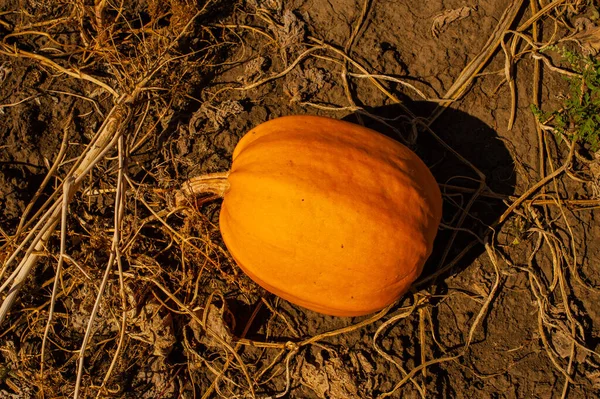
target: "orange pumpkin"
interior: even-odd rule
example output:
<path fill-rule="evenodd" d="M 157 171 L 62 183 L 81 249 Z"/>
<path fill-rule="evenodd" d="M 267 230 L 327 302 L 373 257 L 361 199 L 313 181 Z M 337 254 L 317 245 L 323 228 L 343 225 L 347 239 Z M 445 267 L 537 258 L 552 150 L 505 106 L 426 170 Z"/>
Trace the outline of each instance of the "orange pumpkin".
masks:
<path fill-rule="evenodd" d="M 188 181 L 180 193 L 185 196 L 211 192 L 223 197 L 219 223 L 223 240 L 234 259 L 247 275 L 267 290 L 293 303 L 324 314 L 342 316 L 357 316 L 377 311 L 396 301 L 410 286 L 419 275 L 431 251 L 441 217 L 442 198 L 438 185 L 425 164 L 405 146 L 373 130 L 347 122 L 316 116 L 290 116 L 273 119 L 254 128 L 241 139 L 234 151 L 232 167 L 229 172 L 195 178 Z"/>

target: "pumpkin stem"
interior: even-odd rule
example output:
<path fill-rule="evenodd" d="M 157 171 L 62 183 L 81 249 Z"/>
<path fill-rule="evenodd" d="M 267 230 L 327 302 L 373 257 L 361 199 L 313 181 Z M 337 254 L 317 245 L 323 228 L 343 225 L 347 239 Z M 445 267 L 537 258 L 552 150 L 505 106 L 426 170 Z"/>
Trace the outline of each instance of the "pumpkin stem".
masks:
<path fill-rule="evenodd" d="M 225 192 L 229 189 L 230 185 L 229 180 L 228 182 L 229 171 L 203 175 L 192 178 L 184 182 L 180 190 L 176 193 L 175 198 L 176 205 L 180 206 L 187 202 L 191 198 L 202 195 L 213 194 L 211 198 L 215 197 L 220 198 L 224 196 Z"/>

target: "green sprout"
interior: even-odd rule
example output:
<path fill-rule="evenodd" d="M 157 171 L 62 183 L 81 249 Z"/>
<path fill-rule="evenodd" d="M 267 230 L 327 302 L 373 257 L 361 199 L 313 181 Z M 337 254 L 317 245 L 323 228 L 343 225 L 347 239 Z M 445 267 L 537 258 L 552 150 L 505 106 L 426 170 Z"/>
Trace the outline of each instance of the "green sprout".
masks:
<path fill-rule="evenodd" d="M 589 149 L 594 152 L 600 149 L 600 61 L 594 57 L 587 57 L 556 46 L 549 46 L 543 50 L 556 50 L 562 57 L 579 76 L 567 78 L 570 90 L 561 110 L 550 112 L 544 112 L 534 105 L 530 106 L 534 114 L 541 122 L 552 120 L 555 131 L 572 140 L 576 140 L 581 143 L 589 145 Z"/>

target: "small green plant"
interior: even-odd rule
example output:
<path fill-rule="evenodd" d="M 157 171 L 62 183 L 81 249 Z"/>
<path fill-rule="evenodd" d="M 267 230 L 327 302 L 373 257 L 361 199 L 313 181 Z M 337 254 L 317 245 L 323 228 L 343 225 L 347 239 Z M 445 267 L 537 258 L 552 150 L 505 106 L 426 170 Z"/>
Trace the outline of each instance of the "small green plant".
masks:
<path fill-rule="evenodd" d="M 600 61 L 594 57 L 587 57 L 556 46 L 548 46 L 544 51 L 553 50 L 558 52 L 562 57 L 579 76 L 566 78 L 569 83 L 570 91 L 561 110 L 550 112 L 544 112 L 532 104 L 532 111 L 541 122 L 551 120 L 556 132 L 562 134 L 571 140 L 576 140 L 583 144 L 587 143 L 591 151 L 597 151 L 600 147 Z"/>

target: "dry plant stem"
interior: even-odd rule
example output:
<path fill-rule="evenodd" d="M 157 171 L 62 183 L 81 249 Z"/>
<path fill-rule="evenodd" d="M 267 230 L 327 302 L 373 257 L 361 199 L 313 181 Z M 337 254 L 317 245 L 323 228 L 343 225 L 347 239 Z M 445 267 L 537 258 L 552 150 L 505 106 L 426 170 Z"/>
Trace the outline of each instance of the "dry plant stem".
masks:
<path fill-rule="evenodd" d="M 93 320 L 95 319 L 103 292 L 108 280 L 115 258 L 115 252 L 113 247 L 106 267 L 92 311 L 90 317 L 79 353 L 78 358 L 78 364 L 76 381 L 75 390 L 73 395 L 74 399 L 79 398 L 85 358 L 85 352 L 92 333 Z M 114 238 L 113 240 L 113 246 L 114 244 Z"/>
<path fill-rule="evenodd" d="M 46 26 L 53 25 L 57 25 L 61 23 L 67 22 L 72 19 L 73 19 L 73 13 L 72 11 L 70 16 L 53 19 L 38 22 L 27 24 L 28 25 L 19 26 L 18 29 L 23 30 L 24 30 Z M 7 12 L 6 14 L 13 13 L 12 10 L 11 12 Z M 29 16 L 31 16 L 30 13 Z"/>
<path fill-rule="evenodd" d="M 12 283 L 11 289 L 0 305 L 0 325 L 4 320 L 16 298 L 20 288 L 41 255 L 57 224 L 62 218 L 61 252 L 50 304 L 51 310 L 44 336 L 44 345 L 47 340 L 52 318 L 54 304 L 57 297 L 56 290 L 61 274 L 60 270 L 65 257 L 66 209 L 74 194 L 93 167 L 111 151 L 119 139 L 120 155 L 122 155 L 122 142 L 121 129 L 126 123 L 128 114 L 125 105 L 134 101 L 153 74 L 166 63 L 161 63 L 162 57 L 158 57 L 159 67 L 153 70 L 135 87 L 130 95 L 125 95 L 118 98 L 117 91 L 99 80 L 74 68 L 65 68 L 41 55 L 20 50 L 0 42 L 0 52 L 9 56 L 30 58 L 38 61 L 43 65 L 68 75 L 91 82 L 101 87 L 115 97 L 116 103 L 93 139 L 65 177 L 62 196 L 53 194 L 32 220 L 37 220 L 36 225 L 10 256 L 2 269 L 2 274 L 6 271 L 9 265 L 28 244 L 29 246 L 22 260 L 11 277 L 3 283 L 3 288 Z M 106 376 L 105 381 L 109 378 L 113 366 L 123 341 L 125 321 L 125 302 L 119 250 L 119 241 L 120 221 L 123 215 L 123 163 L 120 162 L 115 218 L 115 224 L 111 257 L 93 309 L 79 355 L 79 364 L 74 396 L 78 397 L 82 378 L 86 347 L 92 335 L 91 332 L 94 319 L 112 264 L 116 258 L 119 268 L 120 286 L 123 305 L 123 317 L 121 325 L 121 336 L 113 361 Z M 52 170 L 49 176 L 59 167 L 62 151 Z M 164 49 L 163 56 L 177 41 L 176 39 L 173 44 Z M 43 378 L 44 361 L 42 360 L 40 370 Z M 195 17 L 193 17 L 186 26 L 185 31 Z M 24 230 L 29 222 L 20 226 Z"/>
<path fill-rule="evenodd" d="M 35 94 L 22 99 L 16 102 L 12 103 L 0 104 L 0 110 L 3 110 L 4 108 L 8 108 L 16 106 L 22 104 L 31 100 L 39 98 L 42 95 L 38 94 Z"/>
<path fill-rule="evenodd" d="M 106 5 L 106 0 L 96 0 L 94 8 L 94 14 L 96 21 L 96 27 L 98 32 L 98 36 L 97 40 L 100 42 L 104 41 L 105 36 L 106 32 L 105 31 L 103 13 L 104 15 L 104 9 Z"/>
<path fill-rule="evenodd" d="M 139 133 L 143 125 L 139 124 L 132 136 L 128 145 L 129 153 L 132 154 L 143 145 L 151 134 L 154 133 L 156 128 L 171 107 L 165 107 L 164 111 L 160 114 L 153 126 L 138 140 L 137 139 Z M 152 104 L 149 100 L 146 104 L 142 118 L 144 121 L 146 118 L 150 110 Z"/>
<path fill-rule="evenodd" d="M 107 130 L 111 131 L 115 122 L 121 120 L 118 114 L 116 105 L 109 113 L 109 117 L 104 122 L 90 143 L 87 145 L 83 155 L 79 158 L 67 175 L 68 176 L 80 176 L 83 172 L 80 168 L 81 163 L 86 164 L 93 161 L 95 163 L 94 158 L 98 158 L 98 153 L 92 150 L 96 147 L 103 146 L 106 138 L 103 136 Z M 38 230 L 40 231 L 34 241 L 38 239 L 40 235 L 48 226 L 41 227 L 46 221 L 58 212 L 62 201 L 58 195 L 59 191 L 55 191 L 30 220 L 36 220 L 51 203 L 50 209 L 46 210 L 44 214 L 38 221 L 18 247 L 15 250 L 5 264 L 4 269 L 8 267 L 25 246 L 27 242 L 32 239 Z M 0 292 L 4 290 L 5 286 L 13 280 L 10 277 L 0 288 Z M 27 228 L 31 222 L 24 223 L 23 229 Z M 58 189 L 62 189 L 62 182 Z M 26 253 L 25 258 L 29 257 Z M 106 150 L 110 150 L 110 146 Z M 0 273 L 1 278 L 3 273 Z"/>
<path fill-rule="evenodd" d="M 364 74 L 348 73 L 347 75 L 351 77 L 358 78 L 378 79 L 381 80 L 394 82 L 406 87 L 414 91 L 420 97 L 427 101 L 433 101 L 440 102 L 444 100 L 435 98 L 430 98 L 424 94 L 424 93 L 413 85 L 400 79 L 393 77 L 385 75 L 373 74 Z"/>
<path fill-rule="evenodd" d="M 264 366 L 262 368 L 256 375 L 255 379 L 258 384 L 265 384 L 274 378 L 276 371 L 273 372 L 269 378 L 263 379 L 264 375 L 275 366 L 286 352 L 286 349 L 279 349 L 271 361 Z M 264 349 L 263 353 L 267 351 Z"/>
<path fill-rule="evenodd" d="M 29 217 L 29 220 L 24 222 L 21 228 L 21 233 L 26 230 L 35 222 L 34 226 L 21 242 L 17 248 L 13 253 L 15 257 L 33 237 L 47 218 L 61 202 L 60 197 L 62 190 L 62 181 L 54 191 L 44 203 L 36 212 L 34 215 Z M 7 261 L 5 267 L 15 259 L 13 258 Z M 0 280 L 1 278 L 3 273 L 0 273 Z M 1 292 L 4 289 L 0 289 Z"/>
<path fill-rule="evenodd" d="M 516 54 L 516 50 L 522 35 L 523 34 L 518 33 L 513 35 L 511 44 L 510 49 L 510 58 L 511 64 L 509 68 L 510 76 L 509 86 L 512 85 L 511 94 L 511 113 L 509 119 L 508 126 L 508 130 L 512 130 L 515 121 L 517 109 L 517 100 L 518 96 L 517 92 L 517 88 L 514 77 L 514 71 L 516 68 L 516 64 L 517 60 L 513 61 L 515 59 L 519 57 Z M 501 41 L 504 42 L 504 40 Z"/>
<path fill-rule="evenodd" d="M 355 25 L 351 35 L 348 40 L 344 48 L 344 52 L 346 56 L 342 65 L 341 78 L 344 89 L 348 102 L 351 107 L 355 107 L 357 106 L 354 100 L 350 89 L 350 85 L 348 79 L 348 59 L 350 59 L 351 51 L 353 45 L 364 22 L 368 12 L 369 8 L 370 0 L 364 0 L 361 14 L 358 19 Z M 363 124 L 362 118 L 357 114 L 359 124 Z"/>
<path fill-rule="evenodd" d="M 570 376 L 572 372 L 573 361 L 575 357 L 575 344 L 572 340 L 571 345 L 569 359 L 567 367 L 566 374 Z M 570 383 L 569 379 L 565 379 L 562 392 L 561 399 L 566 399 L 568 392 L 570 384 Z M 571 333 L 574 334 L 574 327 L 572 324 L 572 329 Z"/>
<path fill-rule="evenodd" d="M 243 339 L 239 339 L 236 345 L 236 350 L 243 344 L 257 347 L 272 348 L 289 351 L 286 357 L 286 370 L 289 370 L 289 361 L 302 346 L 313 344 L 324 338 L 343 334 L 358 329 L 375 322 L 385 316 L 394 305 L 392 304 L 372 317 L 359 323 L 340 329 L 324 333 L 310 338 L 303 341 L 295 342 L 291 341 L 284 343 L 280 343 L 260 342 Z M 275 359 L 272 364 L 265 369 L 261 374 L 270 368 L 275 364 Z M 280 397 L 285 396 L 281 393 L 274 397 Z M 417 383 L 417 388 L 420 388 Z M 278 357 L 283 353 L 282 351 Z"/>
<path fill-rule="evenodd" d="M 348 71 L 347 62 L 344 62 L 344 65 L 342 66 L 342 70 L 341 74 L 340 74 L 344 91 L 350 107 L 357 107 L 352 95 L 348 78 Z M 359 124 L 364 124 L 359 113 L 357 117 Z"/>
<path fill-rule="evenodd" d="M 537 61 L 542 61 L 550 70 L 558 73 L 565 76 L 577 78 L 581 78 L 582 75 L 579 73 L 557 67 L 551 63 L 553 62 L 545 55 L 538 53 L 531 53 L 531 58 Z"/>
<path fill-rule="evenodd" d="M 492 239 L 488 236 L 488 239 L 486 240 L 485 249 L 492 264 L 494 268 L 495 275 L 495 279 L 493 284 L 485 301 L 474 321 L 470 329 L 468 337 L 467 342 L 464 348 L 465 352 L 472 342 L 473 336 L 478 325 L 480 321 L 487 312 L 487 310 L 495 296 L 498 289 L 500 285 L 500 271 L 496 255 L 496 251 L 491 244 Z"/>
<path fill-rule="evenodd" d="M 323 333 L 317 335 L 302 341 L 298 343 L 298 346 L 303 346 L 311 344 L 321 340 L 328 337 L 331 337 L 356 330 L 368 325 L 372 324 L 385 316 L 396 304 L 390 304 L 385 308 L 380 311 L 371 317 L 358 323 L 339 329 Z"/>
<path fill-rule="evenodd" d="M 21 36 L 26 35 L 34 35 L 43 36 L 51 42 L 57 46 L 61 48 L 71 47 L 72 48 L 76 48 L 76 46 L 67 44 L 61 43 L 52 37 L 49 33 L 36 30 L 21 30 L 21 31 L 10 33 L 3 36 L 3 42 L 6 43 L 9 38 Z M 59 50 L 55 48 L 50 48 L 55 51 Z M 65 55 L 64 51 L 61 55 Z"/>
<path fill-rule="evenodd" d="M 346 54 L 350 55 L 350 51 L 360 31 L 366 20 L 367 15 L 370 7 L 370 0 L 364 0 L 362 9 L 361 10 L 361 14 L 358 19 L 357 23 L 354 26 L 352 33 L 347 42 L 344 48 Z"/>
<path fill-rule="evenodd" d="M 51 208 L 58 205 L 60 200 L 58 197 L 62 189 L 62 181 L 59 185 L 43 204 L 39 208 L 35 213 L 26 220 L 22 218 L 23 222 L 22 226 L 20 230 L 22 233 L 26 230 L 37 220 L 36 224 L 30 231 L 26 237 L 21 243 L 20 246 L 24 247 L 24 245 L 28 242 L 38 229 L 42 222 L 46 219 L 49 212 L 52 212 L 47 208 L 50 207 Z M 18 249 L 13 253 L 16 255 L 22 249 Z M 60 168 L 61 164 L 60 162 L 57 166 L 57 168 Z M 1 278 L 1 273 L 0 274 L 0 280 Z"/>
<path fill-rule="evenodd" d="M 282 313 L 277 311 L 276 307 L 269 303 L 269 302 L 265 297 L 261 297 L 261 303 L 268 308 L 270 312 L 278 318 L 282 320 L 282 321 L 286 326 L 289 332 L 294 338 L 298 339 L 300 338 L 300 334 L 294 327 L 290 322 L 287 317 L 285 317 Z"/>
<path fill-rule="evenodd" d="M 45 91 L 49 92 L 47 93 L 60 94 L 76 98 L 81 99 L 90 103 L 91 103 L 94 108 L 95 111 L 103 120 L 105 117 L 103 113 L 100 109 L 97 101 L 89 97 L 84 96 L 69 92 L 57 90 L 53 90 L 49 89 Z"/>
<path fill-rule="evenodd" d="M 474 79 L 496 51 L 497 47 L 503 42 L 505 34 L 513 23 L 524 2 L 524 1 L 513 1 L 503 14 L 498 24 L 482 50 L 464 69 L 444 97 L 444 102 L 439 105 L 429 118 L 430 124 L 441 115 L 446 107 L 453 101 L 461 97 L 467 90 Z M 566 1 L 564 0 L 556 0 L 546 6 L 518 28 L 516 32 L 523 32 L 548 12 Z"/>
<path fill-rule="evenodd" d="M 308 102 L 299 102 L 298 104 L 301 106 L 307 106 L 322 110 L 328 111 L 341 112 L 352 112 L 361 111 L 362 109 L 361 107 L 357 106 L 345 106 L 341 107 L 331 106 L 320 104 Z"/>
<path fill-rule="evenodd" d="M 566 0 L 555 0 L 548 3 L 535 14 L 532 16 L 525 22 L 519 26 L 517 30 L 520 32 L 522 32 L 526 30 L 537 21 L 547 14 L 550 11 L 566 2 Z"/>
<path fill-rule="evenodd" d="M 291 342 L 301 347 L 315 343 L 325 338 L 332 337 L 353 331 L 372 324 L 385 316 L 396 304 L 391 304 L 367 319 L 352 325 L 338 329 L 322 333 L 298 342 Z M 264 342 L 246 339 L 239 339 L 238 342 L 244 345 L 265 348 L 286 349 L 287 347 L 285 343 L 271 342 Z"/>
<path fill-rule="evenodd" d="M 20 264 L 13 273 L 3 284 L 0 288 L 0 292 L 4 290 L 22 269 L 26 261 L 34 251 L 37 244 L 42 238 L 46 231 L 53 230 L 58 220 L 60 213 L 61 197 L 56 195 L 56 191 L 37 213 L 34 217 L 37 217 L 48 204 L 54 199 L 54 203 L 44 214 L 26 237 L 6 261 L 0 276 L 3 274 L 6 269 L 15 259 L 32 237 L 33 241 Z M 107 137 L 103 138 L 103 132 L 110 131 L 116 121 L 118 112 L 112 113 L 116 110 L 115 106 L 109 115 L 113 115 L 114 120 L 110 118 L 105 120 L 98 133 L 92 141 L 86 148 L 85 156 L 80 157 L 67 176 L 79 176 L 86 173 L 79 168 L 82 163 L 88 167 L 91 161 L 94 165 L 100 157 L 96 157 L 104 152 L 96 153 L 93 149 L 104 145 L 104 142 Z M 52 225 L 47 221 L 52 219 L 55 223 Z M 0 325 L 2 321 L 2 317 L 0 317 Z M 78 185 L 77 180 L 74 184 Z M 58 188 L 62 188 L 62 184 Z"/>
<path fill-rule="evenodd" d="M 19 264 L 13 273 L 0 289 L 1 292 L 6 286 L 12 282 L 11 287 L 7 295 L 2 302 L 0 309 L 0 326 L 13 305 L 20 290 L 30 271 L 42 254 L 45 247 L 45 243 L 50 239 L 59 220 L 60 211 L 60 207 L 56 206 L 51 214 L 51 219 L 48 220 L 30 246 L 23 259 Z"/>
<path fill-rule="evenodd" d="M 44 376 L 44 366 L 45 350 L 49 332 L 53 318 L 55 305 L 57 296 L 59 278 L 62 272 L 62 264 L 63 266 L 66 245 L 67 221 L 69 199 L 71 196 L 70 190 L 72 189 L 73 178 L 65 181 L 63 185 L 63 199 L 61 217 L 61 229 L 60 250 L 59 257 L 54 280 L 48 317 L 43 337 L 41 350 L 40 369 L 40 377 L 43 382 Z"/>
<path fill-rule="evenodd" d="M 500 43 L 505 55 L 505 78 L 507 82 L 508 82 L 511 100 L 510 107 L 510 114 L 507 127 L 507 130 L 511 131 L 514 124 L 516 112 L 516 86 L 515 82 L 513 78 L 513 67 L 514 69 L 513 60 L 514 54 L 517 41 L 517 37 L 513 36 L 511 45 L 509 50 L 506 44 L 503 36 L 500 41 Z"/>
<path fill-rule="evenodd" d="M 561 269 L 559 272 L 559 283 L 560 287 L 566 315 L 571 324 L 571 346 L 570 350 L 569 359 L 565 372 L 570 378 L 572 371 L 573 361 L 575 357 L 576 327 L 576 323 L 571 313 L 570 307 L 569 300 L 567 296 L 565 278 Z M 570 380 L 566 377 L 564 384 L 561 398 L 564 399 L 565 398 L 569 388 Z"/>
<path fill-rule="evenodd" d="M 49 227 L 48 225 L 44 225 L 45 220 L 55 213 L 56 213 L 56 209 L 60 209 L 60 204 L 57 200 L 49 210 L 47 210 L 43 218 L 37 222 L 34 227 L 5 261 L 2 269 L 0 272 L 0 279 L 3 278 L 8 268 L 16 258 L 20 252 L 24 249 L 29 241 L 33 240 L 25 254 L 25 258 L 31 255 L 34 251 L 37 244 L 41 237 Z M 23 266 L 23 261 L 15 269 L 12 274 L 8 277 L 0 287 L 0 292 L 4 291 L 15 279 Z"/>
<path fill-rule="evenodd" d="M 97 397 L 98 398 L 104 393 L 103 390 L 111 375 L 117 362 L 124 343 L 127 317 L 127 304 L 125 296 L 122 259 L 120 248 L 120 244 L 115 247 L 116 255 L 119 279 L 119 290 L 122 306 L 121 324 L 118 344 L 109 367 L 98 390 Z M 120 200 L 121 207 L 116 210 L 115 214 L 121 212 L 121 221 L 125 206 L 125 188 L 124 183 L 125 159 L 124 140 L 122 134 L 119 138 L 118 146 L 119 160 L 119 171 L 117 181 L 117 193 L 120 193 L 120 197 L 117 195 Z M 119 231 L 122 226 L 118 226 Z"/>

